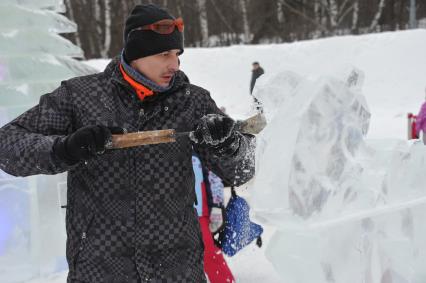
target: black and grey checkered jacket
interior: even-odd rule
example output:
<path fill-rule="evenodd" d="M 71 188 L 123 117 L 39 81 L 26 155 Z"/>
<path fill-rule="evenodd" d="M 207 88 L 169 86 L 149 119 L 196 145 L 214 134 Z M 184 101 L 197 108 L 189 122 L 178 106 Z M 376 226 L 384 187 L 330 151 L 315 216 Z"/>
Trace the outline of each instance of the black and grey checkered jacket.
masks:
<path fill-rule="evenodd" d="M 191 159 L 192 145 L 187 137 L 179 138 L 177 142 L 115 150 L 70 167 L 56 158 L 52 151 L 52 146 L 56 139 L 61 138 L 84 126 L 90 125 L 123 126 L 128 132 L 164 129 L 175 129 L 179 132 L 193 130 L 195 122 L 206 113 L 221 113 L 207 91 L 185 81 L 185 76 L 181 71 L 176 74 L 174 85 L 169 92 L 149 97 L 142 102 L 137 100 L 132 88 L 122 79 L 117 59 L 111 62 L 103 73 L 76 78 L 63 82 L 58 89 L 41 97 L 39 104 L 0 129 L 0 168 L 13 175 L 22 176 L 37 174 L 53 174 L 68 171 L 68 199 L 66 220 L 67 236 L 67 258 L 69 265 L 68 282 L 174 282 L 206 282 L 202 265 L 203 247 L 196 214 L 194 210 L 194 178 Z M 194 147 L 202 162 L 228 183 L 242 184 L 254 175 L 254 137 L 249 135 L 242 135 L 239 151 L 234 157 L 220 160 L 205 149 Z"/>

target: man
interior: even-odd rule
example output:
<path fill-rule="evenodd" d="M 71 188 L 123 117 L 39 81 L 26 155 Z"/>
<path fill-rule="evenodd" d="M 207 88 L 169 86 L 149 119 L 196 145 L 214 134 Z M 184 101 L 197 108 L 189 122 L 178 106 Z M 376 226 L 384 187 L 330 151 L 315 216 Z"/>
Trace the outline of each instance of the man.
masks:
<path fill-rule="evenodd" d="M 168 12 L 153 5 L 137 5 L 125 22 L 123 53 L 108 65 L 103 73 L 65 80 L 58 89 L 41 97 L 39 104 L 0 129 L 0 169 L 14 175 L 53 174 L 68 171 L 67 215 L 66 219 L 67 237 L 68 282 L 187 282 L 205 282 L 202 241 L 194 205 L 195 197 L 191 155 L 193 149 L 203 161 L 228 183 L 242 184 L 254 175 L 253 151 L 254 137 L 235 131 L 233 120 L 220 111 L 206 90 L 188 83 L 185 74 L 179 70 L 178 58 L 183 52 L 183 21 L 172 17 Z M 178 132 L 194 131 L 189 135 L 178 135 L 177 142 L 110 150 L 106 147 L 113 134 L 159 129 L 174 129 Z"/>
<path fill-rule="evenodd" d="M 252 65 L 252 75 L 250 85 L 250 94 L 252 94 L 255 84 L 256 80 L 263 74 L 264 74 L 264 70 L 260 65 L 258 62 L 253 62 Z"/>

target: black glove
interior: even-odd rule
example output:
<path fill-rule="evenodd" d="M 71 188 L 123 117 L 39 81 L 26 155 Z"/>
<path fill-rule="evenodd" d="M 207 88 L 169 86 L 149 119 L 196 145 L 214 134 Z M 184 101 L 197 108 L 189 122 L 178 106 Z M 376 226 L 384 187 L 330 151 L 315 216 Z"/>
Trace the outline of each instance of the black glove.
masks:
<path fill-rule="evenodd" d="M 191 140 L 199 145 L 211 148 L 216 151 L 217 155 L 224 156 L 230 156 L 238 150 L 240 137 L 236 131 L 234 130 L 235 126 L 235 121 L 229 117 L 218 114 L 209 114 L 204 116 L 200 119 L 196 125 L 193 135 L 190 135 Z"/>
<path fill-rule="evenodd" d="M 123 129 L 118 127 L 108 127 L 100 125 L 95 126 L 87 126 L 79 129 L 75 132 L 62 139 L 58 139 L 53 146 L 53 151 L 57 157 L 71 165 L 76 163 L 82 160 L 86 160 L 100 154 L 103 154 L 105 150 L 105 145 L 111 140 L 111 134 L 123 134 Z"/>

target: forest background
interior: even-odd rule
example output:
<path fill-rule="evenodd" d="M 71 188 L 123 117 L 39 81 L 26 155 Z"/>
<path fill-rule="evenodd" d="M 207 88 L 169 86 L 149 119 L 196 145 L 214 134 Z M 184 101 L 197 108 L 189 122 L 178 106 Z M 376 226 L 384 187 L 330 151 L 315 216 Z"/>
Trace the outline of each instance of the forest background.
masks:
<path fill-rule="evenodd" d="M 78 24 L 78 32 L 64 35 L 84 50 L 86 59 L 99 58 L 110 58 L 120 53 L 123 43 L 122 32 L 125 18 L 136 4 L 142 4 L 153 3 L 166 8 L 177 17 L 183 17 L 185 24 L 185 47 L 206 47 L 227 46 L 237 44 L 264 44 L 290 42 L 341 35 L 369 33 L 402 30 L 413 28 L 426 28 L 426 0 L 420 0 L 238 0 L 153 0 L 149 1 L 133 0 L 64 0 L 67 8 L 66 16 Z"/>

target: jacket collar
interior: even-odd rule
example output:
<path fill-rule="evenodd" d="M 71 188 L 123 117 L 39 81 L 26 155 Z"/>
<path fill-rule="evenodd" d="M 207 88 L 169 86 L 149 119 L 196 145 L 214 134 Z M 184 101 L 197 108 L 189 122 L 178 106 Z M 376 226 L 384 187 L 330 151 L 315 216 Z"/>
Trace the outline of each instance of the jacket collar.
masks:
<path fill-rule="evenodd" d="M 104 71 L 104 75 L 111 80 L 118 82 L 122 86 L 131 91 L 135 94 L 134 98 L 139 100 L 133 88 L 124 78 L 120 70 L 120 55 L 112 59 L 110 63 L 107 66 Z M 160 97 L 171 94 L 182 88 L 188 82 L 187 77 L 183 71 L 179 71 L 175 73 L 175 80 L 173 86 L 168 90 L 164 92 L 144 98 L 144 101 L 150 101 L 155 100 Z"/>
<path fill-rule="evenodd" d="M 145 97 L 154 95 L 154 91 L 146 87 L 142 84 L 134 80 L 133 77 L 128 74 L 127 73 L 125 70 L 123 65 L 121 63 L 119 67 L 121 72 L 121 73 L 125 81 L 130 84 L 136 93 L 138 97 L 141 101 L 143 101 Z"/>

